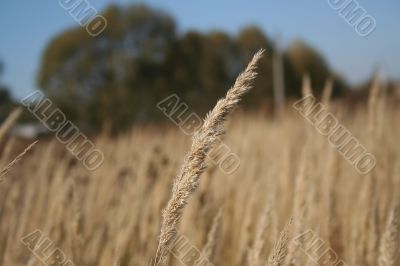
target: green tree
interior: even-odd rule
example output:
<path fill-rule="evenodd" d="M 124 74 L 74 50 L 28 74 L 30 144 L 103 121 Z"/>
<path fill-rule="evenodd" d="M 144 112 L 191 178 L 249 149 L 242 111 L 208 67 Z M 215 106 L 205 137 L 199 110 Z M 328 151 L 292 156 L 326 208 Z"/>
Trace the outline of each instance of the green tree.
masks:
<path fill-rule="evenodd" d="M 16 106 L 6 86 L 0 82 L 0 121 L 4 120 L 8 115 Z M 1 61 L 0 64 L 0 77 L 2 76 L 4 69 L 4 65 Z"/>
<path fill-rule="evenodd" d="M 313 89 L 316 94 L 320 94 L 322 90 L 327 79 L 331 76 L 331 72 L 327 64 L 322 56 L 315 50 L 306 44 L 299 41 L 297 41 L 290 45 L 286 52 L 286 62 L 287 68 L 287 73 L 289 77 L 288 84 L 291 89 L 288 94 L 297 96 L 301 95 L 302 81 L 303 75 L 309 75 L 312 82 Z"/>
<path fill-rule="evenodd" d="M 184 101 L 188 103 L 195 112 L 202 114 L 211 108 L 215 100 L 223 96 L 227 87 L 232 82 L 232 62 L 235 58 L 234 41 L 226 34 L 222 32 L 212 32 L 206 35 L 193 31 L 185 34 L 179 39 L 175 46 L 169 62 L 170 69 L 169 76 L 171 77 L 170 84 L 171 89 L 169 93 L 174 92 L 181 96 Z"/>
<path fill-rule="evenodd" d="M 202 115 L 214 105 L 216 100 L 224 95 L 227 89 L 247 64 L 255 52 L 262 48 L 266 49 L 268 55 L 258 65 L 258 77 L 255 82 L 255 87 L 244 102 L 244 106 L 257 108 L 270 102 L 273 92 L 273 78 L 272 55 L 274 51 L 274 45 L 259 28 L 253 26 L 242 29 L 236 37 L 220 31 L 205 33 L 192 31 L 177 35 L 175 22 L 172 17 L 161 11 L 149 8 L 143 5 L 135 5 L 122 8 L 117 6 L 108 7 L 102 14 L 108 22 L 106 30 L 96 37 L 90 36 L 83 28 L 77 27 L 64 32 L 57 36 L 50 42 L 43 55 L 38 81 L 40 88 L 75 122 L 87 123 L 92 126 L 101 127 L 103 123 L 112 124 L 114 129 L 122 129 L 135 122 L 166 118 L 156 107 L 157 102 L 175 92 L 196 114 Z M 298 96 L 300 92 L 302 75 L 306 73 L 310 74 L 314 86 L 318 93 L 328 77 L 333 75 L 322 57 L 312 48 L 302 43 L 294 43 L 284 54 L 284 71 L 287 96 Z"/>
<path fill-rule="evenodd" d="M 103 15 L 108 23 L 106 30 L 97 37 L 92 37 L 82 28 L 75 28 L 61 34 L 51 41 L 44 53 L 38 80 L 39 86 L 68 114 L 71 119 L 85 121 L 98 126 L 105 121 L 113 121 L 119 125 L 127 125 L 135 119 L 147 118 L 149 109 L 147 104 L 166 84 L 165 75 L 166 67 L 164 63 L 168 56 L 175 38 L 175 24 L 172 18 L 161 11 L 153 10 L 141 5 L 136 5 L 124 9 L 114 6 L 110 7 L 104 11 Z"/>

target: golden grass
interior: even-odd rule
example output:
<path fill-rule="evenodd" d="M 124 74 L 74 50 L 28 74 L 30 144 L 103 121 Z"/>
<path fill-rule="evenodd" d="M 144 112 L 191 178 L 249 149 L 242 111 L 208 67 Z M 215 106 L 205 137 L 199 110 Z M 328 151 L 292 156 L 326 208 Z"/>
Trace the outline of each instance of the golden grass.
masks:
<path fill-rule="evenodd" d="M 6 166 L 0 171 L 0 181 L 2 181 L 4 177 L 19 161 L 35 146 L 38 141 L 39 140 L 36 140 L 24 149 L 24 151 L 19 154 Z"/>
<path fill-rule="evenodd" d="M 22 112 L 22 108 L 18 108 L 14 110 L 11 113 L 0 127 L 0 142 L 1 142 L 7 132 L 13 125 L 21 114 Z"/>
<path fill-rule="evenodd" d="M 261 58 L 264 51 L 260 49 L 255 55 L 247 67 L 238 77 L 234 85 L 227 93 L 226 97 L 218 101 L 213 110 L 207 115 L 201 128 L 193 135 L 193 142 L 190 151 L 186 156 L 180 171 L 174 182 L 171 198 L 163 212 L 163 220 L 159 240 L 159 244 L 156 255 L 154 265 L 165 265 L 168 256 L 175 239 L 177 227 L 181 219 L 183 210 L 186 205 L 190 195 L 195 192 L 198 186 L 200 177 L 207 167 L 205 161 L 210 151 L 217 140 L 218 137 L 222 136 L 224 131 L 223 124 L 228 116 L 237 105 L 241 98 L 251 87 L 256 74 L 255 70 L 258 62 Z"/>
<path fill-rule="evenodd" d="M 382 99 L 378 89 L 374 87 L 369 106 L 354 109 L 337 102 L 329 102 L 329 110 L 377 157 L 377 165 L 369 175 L 361 175 L 290 106 L 279 119 L 267 119 L 263 113 L 236 112 L 227 126 L 225 142 L 241 160 L 240 168 L 231 175 L 226 175 L 206 158 L 214 138 L 231 107 L 224 109 L 224 117 L 209 115 L 204 126 L 209 129 L 196 134 L 193 146 L 185 135 L 173 126 L 160 132 L 157 128 L 136 126 L 129 132 L 116 138 L 100 135 L 95 144 L 108 156 L 104 163 L 97 171 L 89 172 L 56 141 L 42 141 L 8 173 L 9 180 L 0 184 L 0 265 L 43 265 L 19 240 L 38 228 L 78 266 L 149 265 L 157 249 L 159 232 L 162 227 L 161 243 L 167 245 L 174 229 L 183 235 L 215 265 L 311 265 L 310 258 L 299 248 L 292 247 L 291 240 L 299 234 L 310 229 L 348 265 L 398 265 L 399 249 L 399 212 L 397 207 L 400 194 L 399 107 L 387 99 L 384 108 L 379 108 Z M 179 209 L 170 212 L 168 202 L 187 185 L 184 196 L 178 200 Z M 160 251 L 167 265 L 183 265 L 171 253 Z M 192 164 L 193 150 L 202 149 L 204 141 L 208 152 L 201 151 L 201 159 Z M 3 151 L 0 162 L 9 162 L 13 160 L 10 152 Z M 331 85 L 327 84 L 324 102 L 328 101 Z M 187 150 L 192 150 L 181 168 L 181 162 Z M 305 79 L 306 91 L 311 92 L 310 82 Z M 285 226 L 291 216 L 293 220 L 291 227 Z M 232 97 L 231 108 L 235 105 L 237 97 Z M 49 250 L 43 250 L 43 256 L 51 255 Z M 163 220 L 160 214 L 167 204 Z M 180 168 L 177 181 L 172 180 Z M 222 206 L 224 210 L 216 215 Z M 208 168 L 203 167 L 208 160 Z M 380 122 L 383 116 L 385 123 Z"/>

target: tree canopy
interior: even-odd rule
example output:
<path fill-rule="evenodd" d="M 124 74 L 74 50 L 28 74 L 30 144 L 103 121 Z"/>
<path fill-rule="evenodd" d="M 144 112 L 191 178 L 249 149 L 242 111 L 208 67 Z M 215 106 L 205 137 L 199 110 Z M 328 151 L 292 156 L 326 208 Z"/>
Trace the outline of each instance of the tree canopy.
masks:
<path fill-rule="evenodd" d="M 165 12 L 142 5 L 132 5 L 127 7 L 111 6 L 101 14 L 106 18 L 108 25 L 105 31 L 95 38 L 87 34 L 84 28 L 77 27 L 64 32 L 55 37 L 48 45 L 43 54 L 38 80 L 39 87 L 67 114 L 70 119 L 99 128 L 105 122 L 111 122 L 114 128 L 119 129 L 128 126 L 134 122 L 158 119 L 163 116 L 156 107 L 156 103 L 172 93 L 176 93 L 192 110 L 201 115 L 215 103 L 216 99 L 224 95 L 227 89 L 255 52 L 261 48 L 267 49 L 267 55 L 259 65 L 259 75 L 254 89 L 245 102 L 246 107 L 256 108 L 269 101 L 273 92 L 272 54 L 275 50 L 273 43 L 258 27 L 252 26 L 243 29 L 235 36 L 219 31 L 204 33 L 194 31 L 179 33 L 173 17 Z M 327 77 L 334 75 L 322 57 L 310 47 L 301 43 L 296 43 L 284 53 L 284 69 L 286 88 L 286 97 L 299 95 L 302 74 L 309 73 L 319 90 Z"/>
<path fill-rule="evenodd" d="M 9 92 L 8 88 L 3 84 L 2 85 L 1 78 L 0 80 L 0 121 L 4 120 L 16 105 L 13 101 Z M 0 79 L 1 77 L 2 76 L 4 69 L 4 64 L 0 61 Z"/>

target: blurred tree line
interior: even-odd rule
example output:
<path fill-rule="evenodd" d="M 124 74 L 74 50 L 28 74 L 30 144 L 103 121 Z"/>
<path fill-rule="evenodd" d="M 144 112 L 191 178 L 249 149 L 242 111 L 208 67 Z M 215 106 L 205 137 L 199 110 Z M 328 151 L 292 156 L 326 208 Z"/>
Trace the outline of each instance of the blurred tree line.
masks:
<path fill-rule="evenodd" d="M 84 28 L 78 27 L 64 32 L 54 38 L 48 45 L 44 52 L 38 77 L 38 85 L 71 120 L 99 129 L 105 123 L 112 124 L 113 129 L 123 129 L 135 122 L 164 119 L 164 115 L 156 107 L 157 102 L 174 92 L 197 114 L 202 115 L 214 105 L 217 99 L 223 96 L 234 81 L 238 73 L 243 70 L 254 53 L 261 48 L 266 49 L 267 55 L 259 65 L 259 76 L 256 80 L 255 89 L 245 98 L 244 107 L 249 108 L 259 108 L 263 106 L 270 106 L 273 92 L 273 68 L 272 55 L 276 50 L 274 43 L 257 27 L 249 27 L 242 29 L 235 37 L 220 31 L 204 33 L 194 31 L 179 33 L 174 19 L 167 13 L 141 5 L 134 5 L 126 7 L 111 6 L 102 13 L 108 23 L 106 30 L 96 37 L 90 36 Z M 328 77 L 335 77 L 335 96 L 341 95 L 348 86 L 334 74 L 320 54 L 304 43 L 296 42 L 289 46 L 282 55 L 286 97 L 299 97 L 303 74 L 309 74 L 317 94 L 321 91 L 325 82 Z"/>
<path fill-rule="evenodd" d="M 10 95 L 9 90 L 1 81 L 0 84 L 0 122 L 2 122 L 8 115 L 17 105 L 13 100 Z M 2 75 L 4 70 L 4 66 L 2 62 L 0 62 L 0 79 Z"/>

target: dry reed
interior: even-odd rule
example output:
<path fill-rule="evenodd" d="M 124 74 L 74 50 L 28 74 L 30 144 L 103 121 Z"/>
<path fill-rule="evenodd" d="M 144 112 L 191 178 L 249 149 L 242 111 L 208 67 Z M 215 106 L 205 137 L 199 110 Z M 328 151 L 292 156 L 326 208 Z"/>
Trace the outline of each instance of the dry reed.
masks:
<path fill-rule="evenodd" d="M 379 265 L 382 266 L 393 266 L 398 265 L 399 261 L 400 249 L 400 205 L 396 205 L 391 212 L 388 220 L 386 229 L 381 242 L 380 248 Z"/>
<path fill-rule="evenodd" d="M 201 128 L 195 133 L 190 151 L 185 158 L 181 169 L 174 182 L 171 198 L 162 214 L 163 220 L 159 240 L 159 244 L 155 258 L 154 265 L 165 265 L 167 256 L 175 238 L 178 223 L 181 219 L 183 210 L 187 203 L 189 196 L 197 189 L 200 176 L 206 168 L 205 160 L 217 138 L 223 134 L 223 124 L 228 116 L 238 104 L 242 96 L 251 88 L 253 80 L 256 76 L 256 70 L 257 64 L 263 55 L 264 50 L 260 50 L 255 55 L 244 71 L 239 75 L 232 88 L 228 90 L 226 97 L 218 101 L 216 105 L 211 112 L 207 115 Z"/>
<path fill-rule="evenodd" d="M 36 140 L 27 147 L 24 150 L 24 151 L 17 155 L 8 165 L 4 167 L 0 173 L 0 182 L 2 181 L 4 176 L 22 159 L 35 145 L 39 140 Z"/>
<path fill-rule="evenodd" d="M 224 141 L 240 159 L 240 168 L 230 176 L 226 175 L 215 165 L 208 167 L 204 177 L 194 180 L 186 176 L 176 181 L 187 182 L 198 181 L 198 192 L 190 191 L 180 215 L 179 229 L 180 235 L 185 235 L 189 244 L 175 251 L 175 258 L 168 261 L 167 266 L 178 266 L 194 253 L 190 250 L 203 248 L 203 252 L 214 265 L 244 266 L 249 265 L 283 265 L 287 262 L 295 262 L 296 266 L 311 265 L 313 259 L 302 251 L 313 246 L 304 239 L 303 248 L 293 249 L 289 239 L 306 230 L 311 230 L 348 265 L 398 265 L 398 209 L 392 207 L 400 197 L 400 152 L 398 145 L 400 126 L 397 119 L 400 115 L 399 98 L 390 95 L 382 102 L 383 90 L 371 92 L 370 104 L 351 106 L 339 100 L 329 101 L 329 109 L 377 158 L 376 168 L 368 175 L 360 176 L 352 166 L 291 107 L 290 102 L 282 117 L 271 119 L 262 112 L 237 112 L 227 127 L 228 133 Z M 114 138 L 102 133 L 95 142 L 108 157 L 100 171 L 89 172 L 70 155 L 57 141 L 44 138 L 31 151 L 33 156 L 26 156 L 6 174 L 9 182 L 0 183 L 0 265 L 12 266 L 19 265 L 39 266 L 47 257 L 38 258 L 18 240 L 38 228 L 77 265 L 109 266 L 117 264 L 123 266 L 148 265 L 159 243 L 155 240 L 160 231 L 161 218 L 160 213 L 171 196 L 170 177 L 175 176 L 190 143 L 175 126 L 170 126 L 161 132 L 154 128 L 136 126 L 125 134 Z M 0 161 L 2 167 L 12 161 L 22 143 L 20 139 L 12 137 L 4 141 Z M 278 233 L 290 216 L 295 217 L 292 229 Z M 224 210 L 218 219 L 212 214 L 223 205 Z M 267 218 L 264 206 L 269 206 L 270 211 Z M 49 248 L 44 255 L 49 256 L 53 250 Z M 191 166 L 205 166 L 199 163 Z M 220 227 L 217 220 L 223 221 Z"/>

